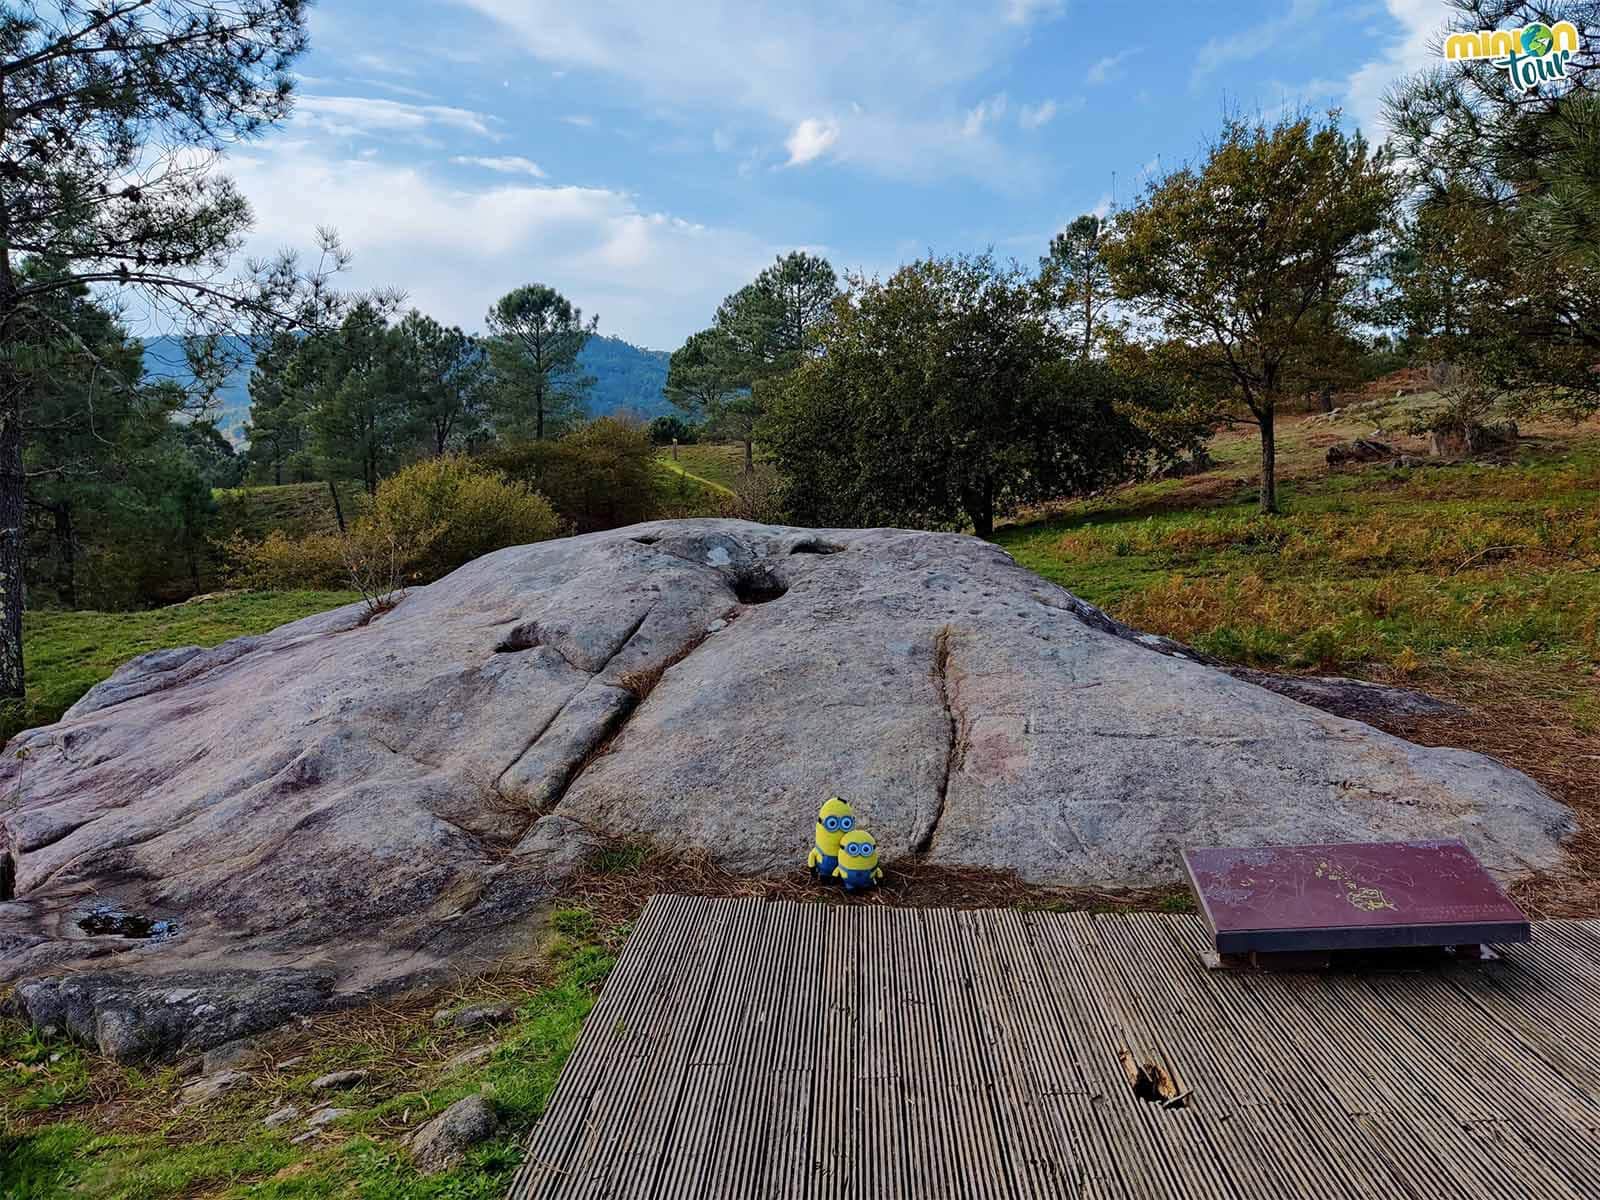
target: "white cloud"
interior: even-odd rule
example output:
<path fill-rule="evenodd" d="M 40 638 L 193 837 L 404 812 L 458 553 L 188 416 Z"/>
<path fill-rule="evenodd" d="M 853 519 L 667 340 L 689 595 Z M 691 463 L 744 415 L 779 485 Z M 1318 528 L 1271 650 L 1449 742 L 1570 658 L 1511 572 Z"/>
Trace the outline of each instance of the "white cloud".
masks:
<path fill-rule="evenodd" d="M 581 128 L 588 128 L 593 126 L 594 122 L 593 118 L 587 115 L 576 114 L 562 117 L 561 120 L 566 123 Z"/>
<path fill-rule="evenodd" d="M 1252 26 L 1240 27 L 1225 37 L 1209 39 L 1197 52 L 1191 78 L 1191 85 L 1198 85 L 1203 79 L 1229 63 L 1248 60 L 1273 53 L 1281 39 L 1305 27 L 1310 20 L 1323 6 L 1323 0 L 1291 0 L 1287 10 L 1278 16 Z"/>
<path fill-rule="evenodd" d="M 404 287 L 410 303 L 446 322 L 481 330 L 485 310 L 502 293 L 533 279 L 549 283 L 601 318 L 601 329 L 644 345 L 673 348 L 710 318 L 721 298 L 749 280 L 782 249 L 741 230 L 707 226 L 642 207 L 633 196 L 611 189 L 499 181 L 485 186 L 452 184 L 422 166 L 335 156 L 304 142 L 275 141 L 268 147 L 230 156 L 224 167 L 250 199 L 257 220 L 249 251 L 265 255 L 282 246 L 307 246 L 320 223 L 338 228 L 356 261 L 339 286 L 354 289 L 391 285 Z"/>
<path fill-rule="evenodd" d="M 1339 101 L 1347 93 L 1348 80 L 1317 77 L 1293 85 L 1282 81 L 1273 81 L 1270 86 L 1280 93 L 1287 104 L 1316 105 Z"/>
<path fill-rule="evenodd" d="M 410 68 L 395 61 L 391 58 L 373 52 L 361 52 L 354 55 L 354 60 L 357 64 L 374 71 L 404 75 L 410 75 L 415 73 Z"/>
<path fill-rule="evenodd" d="M 1060 14 L 1065 8 L 1064 0 L 1007 0 L 1006 9 L 1006 20 L 1013 24 L 1025 24 L 1037 18 L 1051 17 Z"/>
<path fill-rule="evenodd" d="M 1366 64 L 1353 73 L 1346 82 L 1345 107 L 1350 116 L 1373 141 L 1380 141 L 1388 134 L 1382 118 L 1382 103 L 1385 93 L 1401 79 L 1438 62 L 1431 42 L 1444 25 L 1444 13 L 1436 0 L 1386 0 L 1391 21 L 1386 51 L 1382 57 Z"/>
<path fill-rule="evenodd" d="M 963 134 L 970 139 L 981 134 L 985 125 L 998 120 L 1004 115 L 1007 107 L 1007 97 L 1002 93 L 982 101 L 967 114 L 963 126 Z"/>
<path fill-rule="evenodd" d="M 371 97 L 304 95 L 296 99 L 292 122 L 341 136 L 382 133 L 389 134 L 402 133 L 423 134 L 431 127 L 438 126 L 490 138 L 499 136 L 489 128 L 493 118 L 470 110 L 440 105 L 421 105 Z"/>
<path fill-rule="evenodd" d="M 815 118 L 806 118 L 795 127 L 785 143 L 789 156 L 787 166 L 803 165 L 815 160 L 837 141 L 839 133 L 838 125 L 834 121 Z"/>
<path fill-rule="evenodd" d="M 414 99 L 430 101 L 436 98 L 433 94 L 417 88 L 376 79 L 359 79 L 360 83 Z"/>
<path fill-rule="evenodd" d="M 454 156 L 451 161 L 459 165 L 474 166 L 496 172 L 507 174 L 522 174 L 544 179 L 547 173 L 534 162 L 522 156 L 509 155 L 507 156 Z"/>
<path fill-rule="evenodd" d="M 990 127 L 980 138 L 960 138 L 967 111 L 954 100 L 999 67 L 1031 32 L 1030 22 L 1060 10 L 1056 0 L 999 0 L 999 4 L 929 5 L 911 0 L 889 0 L 865 6 L 851 0 L 821 0 L 804 6 L 770 0 L 677 0 L 673 3 L 573 4 L 560 0 L 460 0 L 463 4 L 498 22 L 547 68 L 582 69 L 608 76 L 608 86 L 627 103 L 670 105 L 678 113 L 704 112 L 711 127 L 735 115 L 773 151 L 809 120 L 811 134 L 832 125 L 837 135 L 825 149 L 828 157 L 879 174 L 918 178 L 965 174 L 990 181 L 1026 177 L 1037 166 L 1000 152 Z"/>
<path fill-rule="evenodd" d="M 1114 78 L 1120 73 L 1119 69 L 1122 63 L 1132 55 L 1140 51 L 1143 47 L 1130 47 L 1113 54 L 1100 58 L 1089 67 L 1085 76 L 1087 83 L 1093 86 L 1102 85 Z"/>
<path fill-rule="evenodd" d="M 1025 129 L 1037 129 L 1048 123 L 1058 114 L 1058 103 L 1052 99 L 1033 105 L 1023 105 L 1018 114 L 1018 124 Z"/>

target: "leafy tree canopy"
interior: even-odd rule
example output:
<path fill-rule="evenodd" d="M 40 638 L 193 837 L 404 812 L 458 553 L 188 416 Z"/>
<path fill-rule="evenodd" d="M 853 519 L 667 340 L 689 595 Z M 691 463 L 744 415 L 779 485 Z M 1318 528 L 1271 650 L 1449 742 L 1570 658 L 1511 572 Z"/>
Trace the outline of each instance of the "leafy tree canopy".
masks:
<path fill-rule="evenodd" d="M 1019 270 L 982 257 L 928 258 L 901 269 L 887 280 L 855 279 L 819 333 L 819 352 L 778 383 L 760 433 L 774 460 L 791 480 L 789 504 L 798 519 L 828 524 L 946 527 L 971 524 L 981 537 L 992 534 L 996 518 L 1020 504 L 1087 492 L 1137 476 L 1157 445 L 1131 411 L 1155 399 L 1155 389 L 1102 363 L 1069 360 L 1067 344 L 1039 314 L 1031 282 Z"/>
<path fill-rule="evenodd" d="M 576 358 L 598 326 L 598 316 L 585 321 L 581 310 L 552 287 L 537 283 L 520 287 L 500 298 L 487 314 L 487 326 L 492 337 L 491 352 L 499 378 L 496 396 L 496 425 L 503 434 L 518 434 L 542 440 L 561 423 L 575 419 L 583 410 L 583 397 L 594 381 L 577 373 Z"/>
<path fill-rule="evenodd" d="M 1399 182 L 1383 153 L 1373 154 L 1360 134 L 1346 134 L 1333 113 L 1320 122 L 1293 116 L 1270 126 L 1229 120 L 1201 162 L 1152 181 L 1138 205 L 1119 214 L 1105 253 L 1117 296 L 1157 339 L 1185 349 L 1185 369 L 1210 378 L 1212 390 L 1229 398 L 1239 414 L 1260 427 L 1262 452 L 1261 508 L 1276 511 L 1274 418 L 1280 399 L 1315 387 L 1352 328 L 1365 317 L 1364 286 L 1371 276 L 1382 231 L 1398 200 Z"/>

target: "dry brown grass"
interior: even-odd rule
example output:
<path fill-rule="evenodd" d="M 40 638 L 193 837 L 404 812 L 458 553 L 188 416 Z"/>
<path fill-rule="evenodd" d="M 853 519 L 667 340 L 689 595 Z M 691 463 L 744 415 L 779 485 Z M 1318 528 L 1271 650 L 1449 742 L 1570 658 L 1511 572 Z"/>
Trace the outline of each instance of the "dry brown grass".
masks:
<path fill-rule="evenodd" d="M 870 891 L 852 894 L 818 881 L 801 866 L 780 876 L 742 876 L 725 871 L 701 851 L 682 855 L 633 842 L 623 850 L 629 864 L 622 870 L 593 869 L 565 890 L 571 901 L 592 911 L 603 926 L 615 926 L 632 920 L 652 895 L 663 893 L 905 907 L 945 907 L 968 908 L 1013 907 L 1111 911 L 1188 908 L 1188 890 L 1179 886 L 1134 889 L 1048 888 L 1027 884 L 1008 871 L 936 866 L 913 856 L 884 863 L 884 884 Z"/>
<path fill-rule="evenodd" d="M 1412 720 L 1383 725 L 1389 732 L 1426 746 L 1446 746 L 1482 752 L 1526 773 L 1574 810 L 1579 829 L 1566 843 L 1568 859 L 1561 869 L 1538 874 L 1513 885 L 1511 895 L 1533 919 L 1600 917 L 1600 737 L 1579 727 L 1572 718 L 1573 693 L 1600 694 L 1600 673 L 1559 675 L 1525 671 L 1516 676 L 1480 667 L 1463 666 L 1450 675 L 1431 678 L 1426 689 L 1463 705 L 1468 710 L 1461 716 Z"/>

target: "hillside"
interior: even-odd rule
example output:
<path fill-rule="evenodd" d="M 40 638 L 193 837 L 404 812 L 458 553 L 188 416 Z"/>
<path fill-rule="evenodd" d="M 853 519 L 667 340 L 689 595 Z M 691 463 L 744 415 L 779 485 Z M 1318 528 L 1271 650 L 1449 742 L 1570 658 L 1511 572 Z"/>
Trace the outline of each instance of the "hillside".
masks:
<path fill-rule="evenodd" d="M 590 415 L 606 415 L 623 410 L 648 420 L 674 410 L 662 393 L 671 352 L 641 348 L 616 337 L 598 336 L 591 338 L 579 356 L 580 368 L 596 380 L 589 399 Z"/>
<path fill-rule="evenodd" d="M 595 380 L 588 404 L 590 416 L 626 412 L 648 420 L 673 410 L 662 394 L 670 357 L 669 351 L 643 349 L 614 336 L 592 337 L 577 359 L 581 371 Z M 240 340 L 231 338 L 233 349 L 245 358 L 244 364 L 228 378 L 217 395 L 218 428 L 237 445 L 244 441 L 243 428 L 249 418 L 249 353 Z M 193 380 L 186 368 L 181 339 L 166 335 L 145 342 L 146 372 L 153 378 L 170 378 L 186 384 Z"/>

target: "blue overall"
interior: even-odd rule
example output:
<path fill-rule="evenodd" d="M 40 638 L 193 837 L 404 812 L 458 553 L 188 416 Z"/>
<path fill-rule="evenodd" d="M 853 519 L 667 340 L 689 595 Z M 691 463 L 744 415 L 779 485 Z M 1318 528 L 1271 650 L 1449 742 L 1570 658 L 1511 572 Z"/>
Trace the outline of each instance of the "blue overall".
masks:
<path fill-rule="evenodd" d="M 820 862 L 813 868 L 818 878 L 826 882 L 832 880 L 834 868 L 839 864 L 836 856 L 830 856 L 822 852 L 819 847 L 815 847 L 820 857 Z"/>
<path fill-rule="evenodd" d="M 874 875 L 876 868 L 861 869 L 841 868 L 843 875 L 843 885 L 846 890 L 851 891 L 869 888 L 875 885 Z"/>

